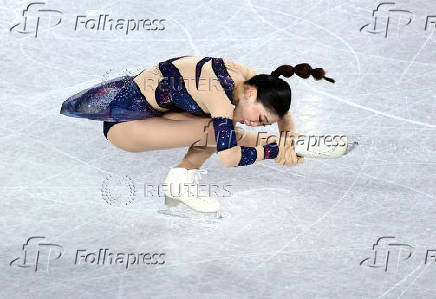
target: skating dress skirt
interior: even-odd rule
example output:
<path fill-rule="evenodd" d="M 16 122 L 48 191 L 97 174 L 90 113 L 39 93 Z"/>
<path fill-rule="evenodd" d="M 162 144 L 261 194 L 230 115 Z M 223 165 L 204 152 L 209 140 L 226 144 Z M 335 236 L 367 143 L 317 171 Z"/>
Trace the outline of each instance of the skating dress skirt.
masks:
<path fill-rule="evenodd" d="M 139 87 L 133 80 L 134 76 L 122 76 L 96 85 L 88 89 L 82 91 L 70 97 L 63 102 L 60 113 L 71 117 L 84 118 L 109 122 L 118 122 L 145 119 L 161 116 L 163 112 L 157 110 L 148 103 L 145 97 L 140 91 Z"/>

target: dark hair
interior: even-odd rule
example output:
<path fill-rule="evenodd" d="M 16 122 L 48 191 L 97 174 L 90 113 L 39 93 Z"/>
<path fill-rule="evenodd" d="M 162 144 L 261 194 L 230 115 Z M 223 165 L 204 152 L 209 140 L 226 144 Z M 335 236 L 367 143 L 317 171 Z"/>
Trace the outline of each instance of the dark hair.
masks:
<path fill-rule="evenodd" d="M 269 75 L 263 74 L 256 75 L 243 83 L 253 86 L 257 88 L 257 101 L 260 101 L 266 108 L 271 109 L 278 114 L 281 119 L 289 110 L 291 102 L 291 89 L 289 84 L 284 80 L 278 77 L 281 75 L 288 78 L 295 74 L 305 79 L 306 79 L 312 75 L 316 81 L 323 79 L 333 83 L 336 81 L 325 76 L 325 71 L 321 68 L 312 69 L 310 65 L 306 63 L 302 63 L 295 66 L 295 67 L 288 65 L 281 65 Z"/>

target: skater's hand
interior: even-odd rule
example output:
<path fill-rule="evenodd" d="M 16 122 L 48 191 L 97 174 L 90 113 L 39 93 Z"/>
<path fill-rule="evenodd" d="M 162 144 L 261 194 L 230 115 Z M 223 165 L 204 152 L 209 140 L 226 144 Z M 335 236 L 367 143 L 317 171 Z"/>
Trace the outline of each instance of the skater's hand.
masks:
<path fill-rule="evenodd" d="M 283 116 L 283 118 L 277 121 L 279 131 L 279 135 L 282 134 L 284 134 L 284 132 L 288 132 L 295 133 L 296 129 L 295 128 L 295 124 L 291 113 L 289 112 Z"/>
<path fill-rule="evenodd" d="M 284 133 L 277 144 L 279 145 L 279 152 L 277 156 L 274 160 L 279 164 L 283 166 L 293 166 L 299 163 L 304 163 L 304 157 L 298 156 L 295 152 L 295 139 L 301 134 L 297 133 L 290 133 L 292 134 L 287 134 L 285 139 Z"/>

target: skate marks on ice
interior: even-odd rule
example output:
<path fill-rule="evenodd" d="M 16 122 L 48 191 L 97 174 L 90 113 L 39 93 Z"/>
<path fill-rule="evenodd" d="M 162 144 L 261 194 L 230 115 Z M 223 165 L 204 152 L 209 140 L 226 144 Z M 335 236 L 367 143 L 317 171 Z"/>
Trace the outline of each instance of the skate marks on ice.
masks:
<path fill-rule="evenodd" d="M 287 187 L 278 186 L 252 188 L 233 192 L 232 196 L 220 201 L 221 209 L 216 213 L 200 213 L 181 203 L 176 206 L 166 205 L 162 202 L 156 209 L 157 215 L 164 217 L 170 221 L 172 226 L 180 228 L 188 228 L 194 224 L 211 228 L 217 228 L 222 226 L 219 224 L 234 225 L 237 223 L 246 223 L 254 221 L 253 215 L 256 215 L 256 226 L 261 227 L 266 226 L 264 231 L 268 231 L 267 227 L 276 227 L 279 231 L 284 229 L 296 235 L 301 229 L 306 220 L 302 220 L 294 210 L 298 205 L 299 197 L 294 195 L 296 191 L 298 195 L 305 184 L 298 184 Z M 274 217 L 270 216 L 274 213 Z"/>
<path fill-rule="evenodd" d="M 180 205 L 175 206 L 163 205 L 163 207 L 157 211 L 158 214 L 168 218 L 176 221 L 175 225 L 181 226 L 194 223 L 206 225 L 217 225 L 230 218 L 230 214 L 226 211 L 220 211 L 212 213 L 204 213 L 198 212 L 192 209 L 183 203 L 178 204 Z"/>
<path fill-rule="evenodd" d="M 286 219 L 291 216 L 294 220 L 298 218 L 289 209 L 289 196 L 293 193 L 292 189 L 277 187 L 260 187 L 234 192 L 232 196 L 220 201 L 221 209 L 215 213 L 203 213 L 195 211 L 183 203 L 178 204 L 177 206 L 167 205 L 162 203 L 157 210 L 157 214 L 170 220 L 172 225 L 178 227 L 186 227 L 195 224 L 217 228 L 220 224 L 244 221 L 252 217 L 253 213 L 268 218 L 263 221 L 268 222 L 270 218 L 269 210 L 276 210 L 280 205 L 283 215 L 279 216 L 280 212 L 276 212 L 276 218 Z"/>

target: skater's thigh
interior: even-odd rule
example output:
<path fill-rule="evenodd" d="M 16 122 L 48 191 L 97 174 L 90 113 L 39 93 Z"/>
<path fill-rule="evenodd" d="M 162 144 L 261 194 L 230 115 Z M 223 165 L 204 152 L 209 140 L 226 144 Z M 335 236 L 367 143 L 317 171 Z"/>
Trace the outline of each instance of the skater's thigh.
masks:
<path fill-rule="evenodd" d="M 180 112 L 166 111 L 162 116 L 162 118 L 174 120 L 185 120 L 204 119 L 209 118 L 210 120 L 210 116 L 206 115 L 201 116 L 199 115 L 195 115 L 191 113 L 187 112 Z"/>
<path fill-rule="evenodd" d="M 213 125 L 210 125 L 210 118 L 201 118 L 185 120 L 177 120 L 160 117 L 155 117 L 144 120 L 136 120 L 119 123 L 111 128 L 108 133 L 108 140 L 117 147 L 126 151 L 133 152 L 141 152 L 145 151 L 166 149 L 191 146 L 191 145 L 200 146 L 208 145 L 212 146 L 216 146 Z"/>

